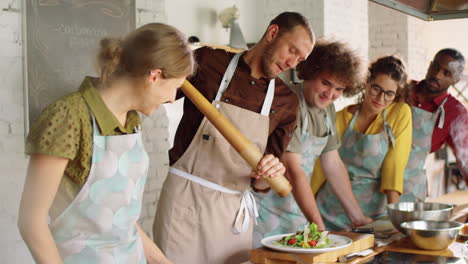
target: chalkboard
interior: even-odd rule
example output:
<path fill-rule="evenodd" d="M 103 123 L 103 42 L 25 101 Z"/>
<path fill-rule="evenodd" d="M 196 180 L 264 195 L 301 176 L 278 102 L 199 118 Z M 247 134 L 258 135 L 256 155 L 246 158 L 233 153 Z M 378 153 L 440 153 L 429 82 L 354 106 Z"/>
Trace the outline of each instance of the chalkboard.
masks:
<path fill-rule="evenodd" d="M 27 132 L 30 124 L 36 119 L 43 108 L 58 98 L 70 92 L 78 90 L 80 84 L 85 75 L 97 76 L 96 63 L 96 57 L 99 45 L 99 40 L 104 37 L 113 36 L 118 37 L 123 36 L 135 28 L 135 0 L 26 0 L 25 11 L 25 54 L 25 107 L 25 127 Z"/>

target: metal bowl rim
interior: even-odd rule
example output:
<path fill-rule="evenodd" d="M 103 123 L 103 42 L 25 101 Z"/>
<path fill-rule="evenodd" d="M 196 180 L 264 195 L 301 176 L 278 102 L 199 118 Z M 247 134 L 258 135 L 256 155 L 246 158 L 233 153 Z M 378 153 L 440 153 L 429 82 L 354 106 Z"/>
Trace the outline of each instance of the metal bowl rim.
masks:
<path fill-rule="evenodd" d="M 422 210 L 419 212 L 425 212 L 444 211 L 448 211 L 453 210 L 455 206 L 453 204 L 443 203 L 434 203 L 426 202 L 422 202 L 420 203 L 427 204 L 432 204 L 445 205 L 449 207 L 447 208 L 440 209 L 434 210 Z M 407 211 L 409 210 L 401 210 L 396 208 L 392 208 L 392 206 L 396 206 L 398 204 L 406 204 L 404 203 L 411 204 L 409 203 L 414 204 L 417 202 L 398 202 L 400 203 L 388 204 L 386 206 L 387 210 L 391 210 L 399 212 L 414 212 L 418 210 Z"/>
<path fill-rule="evenodd" d="M 439 221 L 421 220 L 413 220 L 415 221 L 410 221 L 404 222 L 400 224 L 400 227 L 406 230 L 425 231 L 443 231 L 460 230 L 463 226 L 465 224 L 455 221 Z M 446 228 L 436 229 L 426 229 L 407 227 L 403 225 L 408 225 L 414 222 L 418 222 L 437 223 L 449 223 L 458 225 L 458 226 Z"/>

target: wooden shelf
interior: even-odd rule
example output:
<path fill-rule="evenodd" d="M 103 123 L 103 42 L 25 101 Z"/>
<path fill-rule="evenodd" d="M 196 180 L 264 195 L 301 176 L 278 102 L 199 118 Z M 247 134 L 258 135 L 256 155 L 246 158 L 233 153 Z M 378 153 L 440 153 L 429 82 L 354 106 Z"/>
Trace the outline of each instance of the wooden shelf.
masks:
<path fill-rule="evenodd" d="M 194 50 L 201 47 L 205 46 L 210 47 L 217 49 L 223 49 L 229 52 L 238 53 L 245 50 L 241 49 L 239 49 L 233 48 L 229 46 L 220 45 L 202 44 L 198 45 L 191 45 L 192 49 L 193 50 Z"/>

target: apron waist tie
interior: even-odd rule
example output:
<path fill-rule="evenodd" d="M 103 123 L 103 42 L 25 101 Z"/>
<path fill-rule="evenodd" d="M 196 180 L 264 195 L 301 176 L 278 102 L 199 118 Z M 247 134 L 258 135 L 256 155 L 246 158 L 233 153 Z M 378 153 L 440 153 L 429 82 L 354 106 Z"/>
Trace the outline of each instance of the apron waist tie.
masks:
<path fill-rule="evenodd" d="M 171 167 L 170 166 L 169 171 L 173 174 L 201 185 L 208 188 L 225 193 L 232 194 L 236 194 L 241 195 L 240 207 L 237 213 L 235 221 L 232 229 L 234 233 L 238 234 L 239 233 L 246 232 L 248 228 L 251 216 L 255 217 L 254 218 L 254 223 L 257 224 L 258 212 L 254 196 L 249 189 L 242 192 L 241 191 L 233 190 L 201 178 L 190 174 L 184 171 Z M 240 230 L 236 227 L 239 225 L 242 215 L 243 215 L 242 226 Z"/>

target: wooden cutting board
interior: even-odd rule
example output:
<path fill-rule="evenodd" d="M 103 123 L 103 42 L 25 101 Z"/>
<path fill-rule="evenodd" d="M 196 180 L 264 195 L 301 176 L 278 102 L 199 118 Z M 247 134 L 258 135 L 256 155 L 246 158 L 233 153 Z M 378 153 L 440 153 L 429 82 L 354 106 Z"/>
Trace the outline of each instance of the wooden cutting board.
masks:
<path fill-rule="evenodd" d="M 331 232 L 331 233 L 348 237 L 353 241 L 352 244 L 347 247 L 333 251 L 313 254 L 299 253 L 291 253 L 276 251 L 264 247 L 256 249 L 250 251 L 250 262 L 254 264 L 296 264 L 318 262 L 336 262 L 339 257 L 350 253 L 357 252 L 370 248 L 374 246 L 374 234 L 364 234 L 348 232 Z"/>
<path fill-rule="evenodd" d="M 419 248 L 413 243 L 409 237 L 405 237 L 402 239 L 394 242 L 386 246 L 385 247 L 385 251 L 390 251 L 408 253 L 426 255 L 430 255 L 443 256 L 450 257 L 454 256 L 453 252 L 449 249 L 441 250 L 424 250 Z"/>

